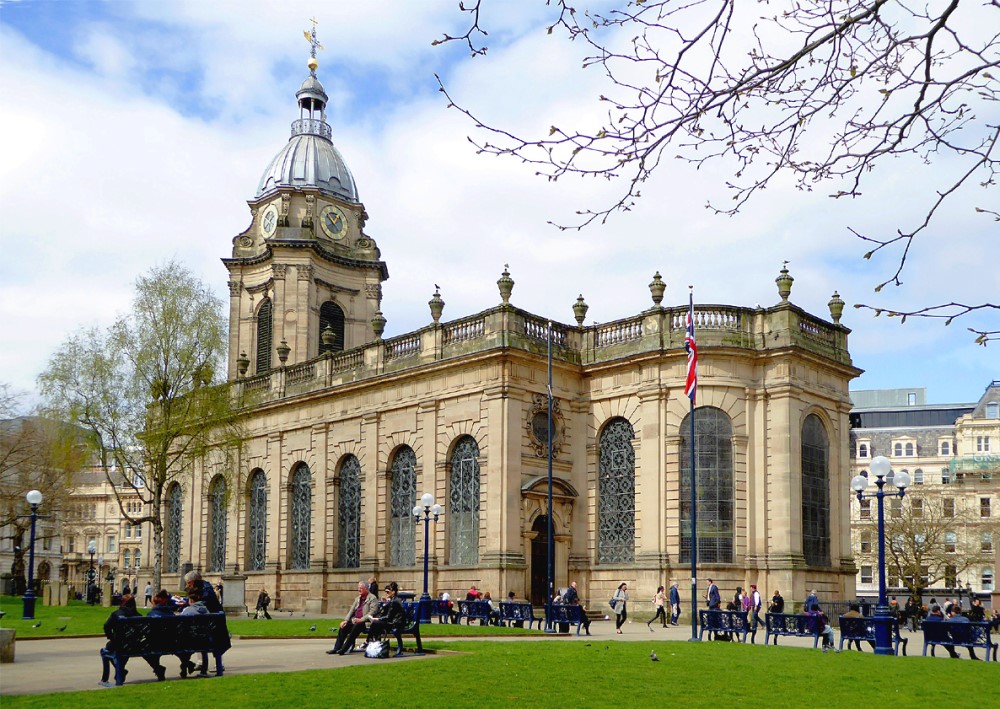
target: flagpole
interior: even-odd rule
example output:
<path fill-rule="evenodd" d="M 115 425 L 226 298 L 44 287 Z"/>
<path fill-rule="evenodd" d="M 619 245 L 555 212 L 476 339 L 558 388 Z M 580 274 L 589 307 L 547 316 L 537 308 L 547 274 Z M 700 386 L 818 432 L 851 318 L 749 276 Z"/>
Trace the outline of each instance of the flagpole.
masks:
<path fill-rule="evenodd" d="M 691 521 L 691 641 L 699 641 L 697 629 L 698 612 L 697 591 L 697 559 L 698 555 L 697 522 L 696 469 L 695 412 L 695 404 L 697 380 L 697 353 L 694 338 L 693 295 L 693 286 L 689 286 L 689 310 L 685 341 L 688 348 L 688 367 L 685 388 L 689 398 L 690 410 L 690 455 Z"/>

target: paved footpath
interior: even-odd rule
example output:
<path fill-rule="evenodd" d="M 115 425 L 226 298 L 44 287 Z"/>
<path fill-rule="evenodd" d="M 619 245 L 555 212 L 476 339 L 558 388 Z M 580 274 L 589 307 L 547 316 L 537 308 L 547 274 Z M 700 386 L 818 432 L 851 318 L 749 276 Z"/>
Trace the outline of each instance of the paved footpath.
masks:
<path fill-rule="evenodd" d="M 0 667 L 0 695 L 29 694 L 85 690 L 114 691 L 99 687 L 101 661 L 98 652 L 105 642 L 102 637 L 18 641 L 16 645 L 16 662 Z M 332 648 L 333 636 L 295 639 L 278 639 L 234 638 L 232 647 L 224 656 L 226 676 L 345 667 L 369 662 L 360 651 L 344 657 L 326 655 L 325 650 Z M 592 624 L 592 639 L 584 635 L 528 636 L 430 638 L 433 642 L 454 640 L 525 641 L 550 642 L 554 641 L 575 642 L 594 640 L 632 642 L 684 640 L 690 637 L 691 625 L 656 629 L 651 634 L 643 622 L 626 624 L 623 635 L 615 635 L 613 623 L 597 621 Z M 140 657 L 129 660 L 127 685 L 156 681 L 152 671 Z M 178 664 L 175 658 L 165 656 L 164 663 L 168 670 L 168 681 L 179 680 Z M 811 648 L 812 639 L 782 638 L 778 641 L 784 646 Z M 408 655 L 385 662 L 431 662 L 434 654 L 419 656 Z M 412 638 L 404 638 L 404 646 L 412 648 Z M 757 636 L 758 644 L 763 643 L 762 629 Z M 208 678 L 184 681 L 212 681 Z M 210 666 L 214 668 L 214 660 L 210 658 Z"/>

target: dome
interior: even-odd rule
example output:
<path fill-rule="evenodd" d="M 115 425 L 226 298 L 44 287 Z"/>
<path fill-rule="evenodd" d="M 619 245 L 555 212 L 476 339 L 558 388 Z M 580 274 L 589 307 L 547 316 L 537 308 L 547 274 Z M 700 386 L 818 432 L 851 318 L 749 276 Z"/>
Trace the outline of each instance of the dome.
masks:
<path fill-rule="evenodd" d="M 303 82 L 295 96 L 301 101 L 304 98 L 311 98 L 319 100 L 324 104 L 328 102 L 328 96 L 321 82 L 313 75 L 309 75 Z"/>
<path fill-rule="evenodd" d="M 257 199 L 279 188 L 314 188 L 332 196 L 348 201 L 357 202 L 358 196 L 354 179 L 343 158 L 328 137 L 312 133 L 295 133 L 293 123 L 293 135 L 287 144 L 272 160 L 262 175 L 256 194 Z M 329 126 L 324 124 L 328 131 Z"/>

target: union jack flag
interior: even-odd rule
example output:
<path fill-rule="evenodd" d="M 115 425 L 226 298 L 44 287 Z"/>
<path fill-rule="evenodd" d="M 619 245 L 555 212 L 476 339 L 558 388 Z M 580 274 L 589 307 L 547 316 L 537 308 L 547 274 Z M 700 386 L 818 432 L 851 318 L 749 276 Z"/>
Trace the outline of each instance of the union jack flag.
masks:
<path fill-rule="evenodd" d="M 685 347 L 687 351 L 687 366 L 685 388 L 685 395 L 688 396 L 693 404 L 695 403 L 697 383 L 697 366 L 698 358 L 693 319 L 693 294 L 690 295 L 689 311 L 686 317 Z"/>

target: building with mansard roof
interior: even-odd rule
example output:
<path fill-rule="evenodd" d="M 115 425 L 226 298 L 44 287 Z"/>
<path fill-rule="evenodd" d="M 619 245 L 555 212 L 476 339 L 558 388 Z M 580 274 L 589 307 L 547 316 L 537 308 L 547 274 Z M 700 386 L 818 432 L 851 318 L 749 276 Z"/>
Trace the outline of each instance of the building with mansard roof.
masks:
<path fill-rule="evenodd" d="M 254 401 L 237 467 L 210 456 L 198 461 L 196 475 L 166 491 L 165 584 L 169 587 L 189 564 L 208 575 L 244 581 L 247 604 L 265 586 L 280 607 L 335 612 L 347 608 L 360 577 L 397 581 L 403 589 L 422 591 L 425 542 L 431 595 L 476 587 L 542 602 L 546 594 L 548 531 L 548 457 L 547 352 L 551 320 L 553 417 L 552 470 L 555 586 L 577 580 L 583 599 L 606 599 L 622 581 L 647 598 L 659 585 L 677 579 L 687 602 L 691 544 L 689 400 L 685 395 L 685 307 L 664 304 L 665 283 L 654 275 L 649 309 L 614 322 L 586 325 L 586 302 L 577 300 L 570 323 L 524 311 L 514 304 L 514 277 L 505 269 L 497 282 L 497 305 L 482 312 L 448 319 L 439 290 L 430 298 L 428 325 L 387 339 L 380 298 L 390 271 L 366 225 L 368 217 L 347 163 L 334 145 L 326 113 L 327 97 L 311 59 L 288 142 L 267 166 L 249 206 L 252 220 L 223 260 L 229 276 L 230 350 L 227 377 Z M 844 302 L 834 294 L 830 319 L 810 314 L 789 300 L 793 279 L 785 268 L 777 279 L 780 300 L 770 308 L 696 304 L 693 317 L 700 354 L 696 438 L 699 570 L 727 590 L 753 582 L 796 599 L 815 586 L 828 598 L 853 597 L 855 576 L 846 490 L 850 476 L 848 383 L 860 373 L 848 355 L 848 329 L 839 322 Z M 413 509 L 426 492 L 444 507 L 441 517 L 427 527 L 414 521 Z"/>

